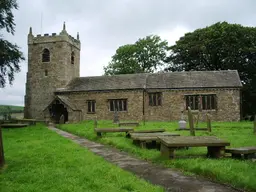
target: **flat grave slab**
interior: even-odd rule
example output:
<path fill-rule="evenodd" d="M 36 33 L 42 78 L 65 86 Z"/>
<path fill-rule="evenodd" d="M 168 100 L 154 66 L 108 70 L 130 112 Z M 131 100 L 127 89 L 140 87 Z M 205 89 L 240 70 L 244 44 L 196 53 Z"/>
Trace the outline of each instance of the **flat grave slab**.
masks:
<path fill-rule="evenodd" d="M 134 130 L 133 133 L 154 133 L 165 132 L 166 130 L 162 128 L 158 128 L 160 129 L 156 129 L 142 130 Z"/>
<path fill-rule="evenodd" d="M 162 137 L 160 136 L 158 137 L 161 143 L 161 152 L 162 156 L 165 156 L 169 158 L 174 158 L 174 152 L 176 148 L 181 147 L 207 147 L 208 152 L 207 153 L 207 157 L 217 158 L 221 157 L 221 152 L 225 150 L 225 146 L 229 146 L 231 144 L 230 143 L 224 140 L 218 138 L 214 136 L 187 136 L 171 137 L 173 138 L 167 137 Z"/>
<path fill-rule="evenodd" d="M 141 130 L 135 130 L 128 133 L 127 137 L 130 137 L 130 133 L 158 133 L 165 132 L 165 129 L 159 128 L 160 129 L 155 129 Z"/>
<path fill-rule="evenodd" d="M 174 130 L 178 131 L 182 131 L 185 130 L 186 131 L 190 131 L 190 128 L 178 128 Z M 202 130 L 200 131 L 206 131 L 209 129 L 205 128 L 194 128 L 194 130 L 200 130 L 198 131 Z"/>
<path fill-rule="evenodd" d="M 119 128 L 121 126 L 139 126 L 139 123 L 137 122 L 119 122 L 118 124 Z"/>
<path fill-rule="evenodd" d="M 250 157 L 254 157 L 252 158 L 256 157 L 256 146 L 247 146 L 247 147 L 231 148 L 229 148 L 225 149 L 226 154 L 227 153 L 231 153 L 233 158 L 242 158 L 242 155 L 245 159 L 249 159 Z"/>
<path fill-rule="evenodd" d="M 180 134 L 176 133 L 163 132 L 149 133 L 136 133 L 132 132 L 131 134 L 130 132 L 131 138 L 131 139 L 136 140 L 158 140 L 158 137 L 161 136 L 180 136 Z"/>
<path fill-rule="evenodd" d="M 129 132 L 135 130 L 132 128 L 127 128 L 129 127 L 122 128 L 124 127 L 119 127 L 117 128 L 95 128 L 94 130 L 99 137 L 100 135 L 101 137 L 102 133 L 106 133 L 121 132 L 125 132 L 126 134 L 126 136 Z"/>
<path fill-rule="evenodd" d="M 155 133 L 129 133 L 132 140 L 135 145 L 139 145 L 142 148 L 147 148 L 147 145 L 151 145 L 150 149 L 151 148 L 153 148 L 157 147 L 157 142 L 159 142 L 158 136 L 166 137 L 170 137 L 179 136 L 181 135 L 176 133 L 162 132 L 157 132 Z"/>
<path fill-rule="evenodd" d="M 23 128 L 28 126 L 28 124 L 17 124 L 11 123 L 13 124 L 9 123 L 11 124 L 1 124 L 1 127 L 4 128 Z"/>

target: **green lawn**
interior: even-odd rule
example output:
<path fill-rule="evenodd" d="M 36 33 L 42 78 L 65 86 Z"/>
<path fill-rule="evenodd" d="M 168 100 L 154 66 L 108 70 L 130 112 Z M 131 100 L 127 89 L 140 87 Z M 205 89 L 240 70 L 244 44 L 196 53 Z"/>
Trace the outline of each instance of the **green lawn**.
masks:
<path fill-rule="evenodd" d="M 164 191 L 162 188 L 152 185 L 128 172 L 125 171 L 107 162 L 102 158 L 95 155 L 86 149 L 60 136 L 54 132 L 49 130 L 42 125 L 38 125 L 33 127 L 18 129 L 3 129 L 3 135 L 6 161 L 6 165 L 0 172 L 0 191 L 3 192 L 51 192 L 73 191 L 78 192 L 104 192 L 108 191 L 115 192 L 142 191 Z"/>
<path fill-rule="evenodd" d="M 199 147 L 191 148 L 188 150 L 180 150 L 176 151 L 177 158 L 173 160 L 162 159 L 158 150 L 141 149 L 133 145 L 131 139 L 125 138 L 123 133 L 109 133 L 101 138 L 97 138 L 93 130 L 93 121 L 87 121 L 76 124 L 71 124 L 61 125 L 60 128 L 67 131 L 87 138 L 102 143 L 111 145 L 135 155 L 143 159 L 149 160 L 155 163 L 161 164 L 167 167 L 177 168 L 181 170 L 186 174 L 198 174 L 219 182 L 231 184 L 233 186 L 247 190 L 256 191 L 256 163 L 248 160 L 237 160 L 229 158 L 217 159 L 209 159 L 205 157 L 198 157 L 198 155 L 206 155 L 206 147 Z M 203 131 L 197 131 L 195 135 L 214 135 L 231 142 L 231 147 L 250 146 L 256 146 L 256 136 L 253 135 L 252 122 L 234 122 L 230 123 L 220 122 L 212 122 L 212 132 L 210 133 Z M 136 129 L 166 128 L 169 132 L 176 132 L 182 135 L 189 135 L 189 131 L 174 131 L 178 126 L 178 122 L 147 122 L 145 126 L 141 125 Z M 109 121 L 98 121 L 98 127 L 115 127 L 118 125 L 114 125 Z M 199 127 L 207 127 L 203 124 L 199 124 Z M 190 158 L 184 158 L 184 156 L 190 156 Z"/>

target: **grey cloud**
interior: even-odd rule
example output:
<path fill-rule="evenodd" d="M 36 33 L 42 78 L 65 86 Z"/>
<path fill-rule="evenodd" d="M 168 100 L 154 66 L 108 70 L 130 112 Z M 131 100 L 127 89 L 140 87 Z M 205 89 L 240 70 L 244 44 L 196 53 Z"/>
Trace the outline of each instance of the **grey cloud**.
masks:
<path fill-rule="evenodd" d="M 256 13 L 254 9 L 256 6 L 256 0 L 217 0 L 213 1 L 199 0 L 190 1 L 186 0 L 119 0 L 75 0 L 71 1 L 55 0 L 19 0 L 19 10 L 15 12 L 16 33 L 14 37 L 1 31 L 7 39 L 18 44 L 27 57 L 27 36 L 30 25 L 34 34 L 47 33 L 60 32 L 62 27 L 63 21 L 66 21 L 67 30 L 73 37 L 79 32 L 82 45 L 81 52 L 81 75 L 101 75 L 103 72 L 103 66 L 107 65 L 115 51 L 121 45 L 134 42 L 139 38 L 152 34 L 159 34 L 163 32 L 168 32 L 170 37 L 174 36 L 174 28 L 181 27 L 188 29 L 190 31 L 207 26 L 219 21 L 226 21 L 238 24 L 256 26 Z M 27 62 L 21 62 L 22 71 L 15 76 L 14 85 L 0 90 L 0 104 L 22 104 L 24 100 L 25 88 L 25 81 L 27 69 Z M 41 12 L 43 24 L 41 29 Z M 185 34 L 179 34 L 180 37 Z"/>

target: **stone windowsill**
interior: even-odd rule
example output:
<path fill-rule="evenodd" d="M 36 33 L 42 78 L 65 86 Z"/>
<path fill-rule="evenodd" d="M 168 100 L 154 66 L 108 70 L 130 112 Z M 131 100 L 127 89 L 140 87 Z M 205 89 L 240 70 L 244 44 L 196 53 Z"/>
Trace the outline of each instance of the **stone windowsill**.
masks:
<path fill-rule="evenodd" d="M 126 111 L 117 111 L 117 113 L 121 113 L 128 112 L 128 110 Z M 116 111 L 110 111 L 110 110 L 108 111 L 114 113 Z"/>
<path fill-rule="evenodd" d="M 211 109 L 213 110 L 202 110 L 202 112 L 216 112 L 218 110 L 215 109 Z M 198 110 L 190 110 L 193 112 L 201 112 Z M 187 109 L 186 112 L 188 111 Z"/>

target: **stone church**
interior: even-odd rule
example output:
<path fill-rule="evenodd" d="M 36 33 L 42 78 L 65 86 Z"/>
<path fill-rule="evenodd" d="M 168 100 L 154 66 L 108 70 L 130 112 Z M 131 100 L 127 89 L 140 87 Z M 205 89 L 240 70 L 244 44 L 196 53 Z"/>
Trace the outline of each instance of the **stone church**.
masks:
<path fill-rule="evenodd" d="M 30 27 L 28 38 L 28 70 L 26 79 L 26 88 L 24 118 L 30 118 L 51 120 L 58 122 L 62 114 L 65 118 L 65 122 L 76 122 L 84 120 L 93 119 L 112 120 L 116 110 L 120 120 L 134 120 L 139 121 L 144 119 L 147 121 L 176 121 L 180 119 L 182 111 L 186 114 L 189 105 L 195 113 L 199 111 L 204 114 L 211 113 L 213 121 L 236 121 L 240 120 L 240 111 L 241 105 L 240 90 L 242 86 L 237 70 L 213 71 L 200 71 L 157 73 L 151 74 L 146 73 L 109 76 L 80 77 L 80 44 L 79 35 L 75 38 L 68 34 L 64 23 L 62 31 L 58 34 L 54 33 L 34 36 Z"/>

